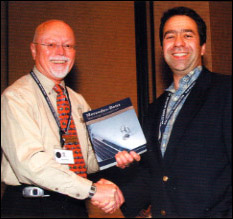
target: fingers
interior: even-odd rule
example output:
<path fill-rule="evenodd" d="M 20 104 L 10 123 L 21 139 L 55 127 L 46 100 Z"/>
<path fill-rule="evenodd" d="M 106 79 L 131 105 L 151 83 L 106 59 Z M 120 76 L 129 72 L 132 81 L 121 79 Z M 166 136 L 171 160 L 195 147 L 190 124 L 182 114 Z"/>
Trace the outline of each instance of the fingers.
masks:
<path fill-rule="evenodd" d="M 108 200 L 101 202 L 95 201 L 91 201 L 92 204 L 102 210 L 106 213 L 111 213 L 115 212 L 118 208 L 118 207 L 115 202 L 116 201 L 111 200 L 111 201 L 109 200 Z"/>
<path fill-rule="evenodd" d="M 133 162 L 133 158 L 128 152 L 124 151 L 121 152 L 118 153 L 118 155 L 117 153 L 115 157 L 117 162 L 117 166 L 123 169 L 127 166 L 132 162 Z"/>
<path fill-rule="evenodd" d="M 128 167 L 134 160 L 139 161 L 140 161 L 141 158 L 140 155 L 133 151 L 129 151 L 131 152 L 129 153 L 126 151 L 120 151 L 122 152 L 118 152 L 115 156 L 115 158 L 117 162 L 116 166 L 123 169 L 126 167 Z"/>
<path fill-rule="evenodd" d="M 106 213 L 112 213 L 116 211 L 119 207 L 119 205 L 115 200 L 115 198 L 114 198 L 110 200 L 106 200 L 101 202 L 95 201 L 91 201 L 91 203 L 97 207 L 102 210 Z"/>
<path fill-rule="evenodd" d="M 115 202 L 115 195 L 117 191 L 117 186 L 115 184 L 108 182 L 105 181 L 105 184 L 104 181 L 105 180 L 103 180 L 99 182 L 94 184 L 95 185 L 97 189 L 96 188 L 96 193 L 94 195 L 91 200 L 93 201 L 97 201 L 101 203 L 102 202 L 108 200 L 114 200 Z"/>
<path fill-rule="evenodd" d="M 109 184 L 114 185 L 117 193 L 117 197 L 116 195 L 118 201 L 116 202 L 120 204 L 118 205 L 121 206 L 124 202 L 125 200 L 123 195 L 121 191 L 117 185 L 110 181 L 103 178 L 101 179 L 96 183 L 101 184 Z"/>
<path fill-rule="evenodd" d="M 106 213 L 114 213 L 118 208 L 115 201 L 113 201 L 113 200 L 109 202 L 108 205 L 107 205 L 104 207 L 100 209 L 102 210 Z"/>
<path fill-rule="evenodd" d="M 133 160 L 140 161 L 141 157 L 141 156 L 134 151 L 130 151 L 130 155 L 135 159 Z"/>
<path fill-rule="evenodd" d="M 102 179 L 95 183 L 96 187 L 97 185 L 97 190 L 96 194 L 92 197 L 91 202 L 94 205 L 101 209 L 106 213 L 112 213 L 116 211 L 123 203 L 125 201 L 122 193 L 120 189 L 113 183 L 112 182 L 105 179 Z"/>
<path fill-rule="evenodd" d="M 115 195 L 117 202 L 117 203 L 119 207 L 123 204 L 125 200 L 122 192 L 117 185 L 110 181 L 105 179 L 100 179 L 102 180 L 98 181 L 98 183 L 100 182 L 106 184 L 111 184 L 115 186 L 116 191 Z"/>
<path fill-rule="evenodd" d="M 122 191 L 117 187 L 117 194 L 119 198 L 119 204 L 120 202 L 119 208 L 125 201 Z"/>
<path fill-rule="evenodd" d="M 102 178 L 96 183 L 105 184 L 113 184 L 116 185 L 110 181 L 103 178 Z"/>
<path fill-rule="evenodd" d="M 119 208 L 121 205 L 121 198 L 119 196 L 119 192 L 117 190 L 119 189 L 116 189 L 116 191 L 114 197 L 116 208 Z"/>

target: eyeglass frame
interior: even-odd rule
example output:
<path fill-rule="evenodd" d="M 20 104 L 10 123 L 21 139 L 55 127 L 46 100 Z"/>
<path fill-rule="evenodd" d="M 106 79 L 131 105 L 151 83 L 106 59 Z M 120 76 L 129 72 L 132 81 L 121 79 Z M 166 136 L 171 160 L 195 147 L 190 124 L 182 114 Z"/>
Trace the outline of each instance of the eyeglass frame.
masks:
<path fill-rule="evenodd" d="M 48 49 L 54 49 L 58 47 L 59 46 L 61 46 L 65 49 L 69 49 L 67 50 L 74 49 L 74 50 L 78 47 L 76 45 L 72 45 L 66 44 L 59 45 L 54 43 L 49 43 L 47 44 L 43 43 L 39 43 L 33 42 L 33 44 L 47 46 Z M 67 47 L 68 46 L 70 47 Z"/>

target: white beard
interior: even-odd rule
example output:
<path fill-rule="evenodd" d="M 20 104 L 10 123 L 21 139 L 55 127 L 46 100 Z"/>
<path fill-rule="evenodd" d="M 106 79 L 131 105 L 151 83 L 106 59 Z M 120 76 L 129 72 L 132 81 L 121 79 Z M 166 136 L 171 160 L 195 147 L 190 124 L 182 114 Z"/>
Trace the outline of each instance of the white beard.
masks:
<path fill-rule="evenodd" d="M 69 72 L 69 66 L 67 66 L 66 69 L 62 70 L 55 70 L 51 68 L 50 67 L 50 71 L 54 77 L 55 76 L 57 78 L 65 78 L 66 76 Z"/>
<path fill-rule="evenodd" d="M 66 65 L 68 66 L 64 69 L 62 66 L 61 69 L 55 69 L 52 67 L 50 67 L 50 70 L 51 74 L 57 78 L 65 78 L 66 76 L 69 72 L 69 65 Z M 59 61 L 65 60 L 69 62 L 70 60 L 70 59 L 64 56 L 60 57 L 50 57 L 50 61 L 53 60 L 61 60 Z"/>

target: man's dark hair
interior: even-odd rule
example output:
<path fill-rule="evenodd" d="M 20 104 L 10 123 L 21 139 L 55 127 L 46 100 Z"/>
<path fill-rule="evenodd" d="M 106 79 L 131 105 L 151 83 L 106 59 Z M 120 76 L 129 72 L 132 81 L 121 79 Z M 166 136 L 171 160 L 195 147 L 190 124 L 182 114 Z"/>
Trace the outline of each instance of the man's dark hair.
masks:
<path fill-rule="evenodd" d="M 164 26 L 167 20 L 172 17 L 176 15 L 184 15 L 189 17 L 195 21 L 197 25 L 200 39 L 200 43 L 201 47 L 205 42 L 206 44 L 206 25 L 203 19 L 193 10 L 189 8 L 185 7 L 176 7 L 171 9 L 170 9 L 164 13 L 161 19 L 160 28 L 160 39 L 161 47 L 163 44 L 163 32 Z"/>

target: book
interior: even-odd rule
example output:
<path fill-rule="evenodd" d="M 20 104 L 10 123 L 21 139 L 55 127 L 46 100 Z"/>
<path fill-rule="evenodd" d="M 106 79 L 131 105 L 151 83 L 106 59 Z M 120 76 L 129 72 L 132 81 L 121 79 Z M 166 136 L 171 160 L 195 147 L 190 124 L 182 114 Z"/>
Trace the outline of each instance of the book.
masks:
<path fill-rule="evenodd" d="M 115 155 L 119 152 L 124 150 L 128 152 L 132 150 L 140 154 L 141 154 L 147 151 L 146 144 L 146 139 L 143 132 L 136 113 L 129 97 L 100 108 L 83 113 L 83 118 L 86 124 L 87 129 L 89 134 L 90 140 L 93 146 L 100 169 L 100 171 L 113 166 L 116 165 Z"/>

